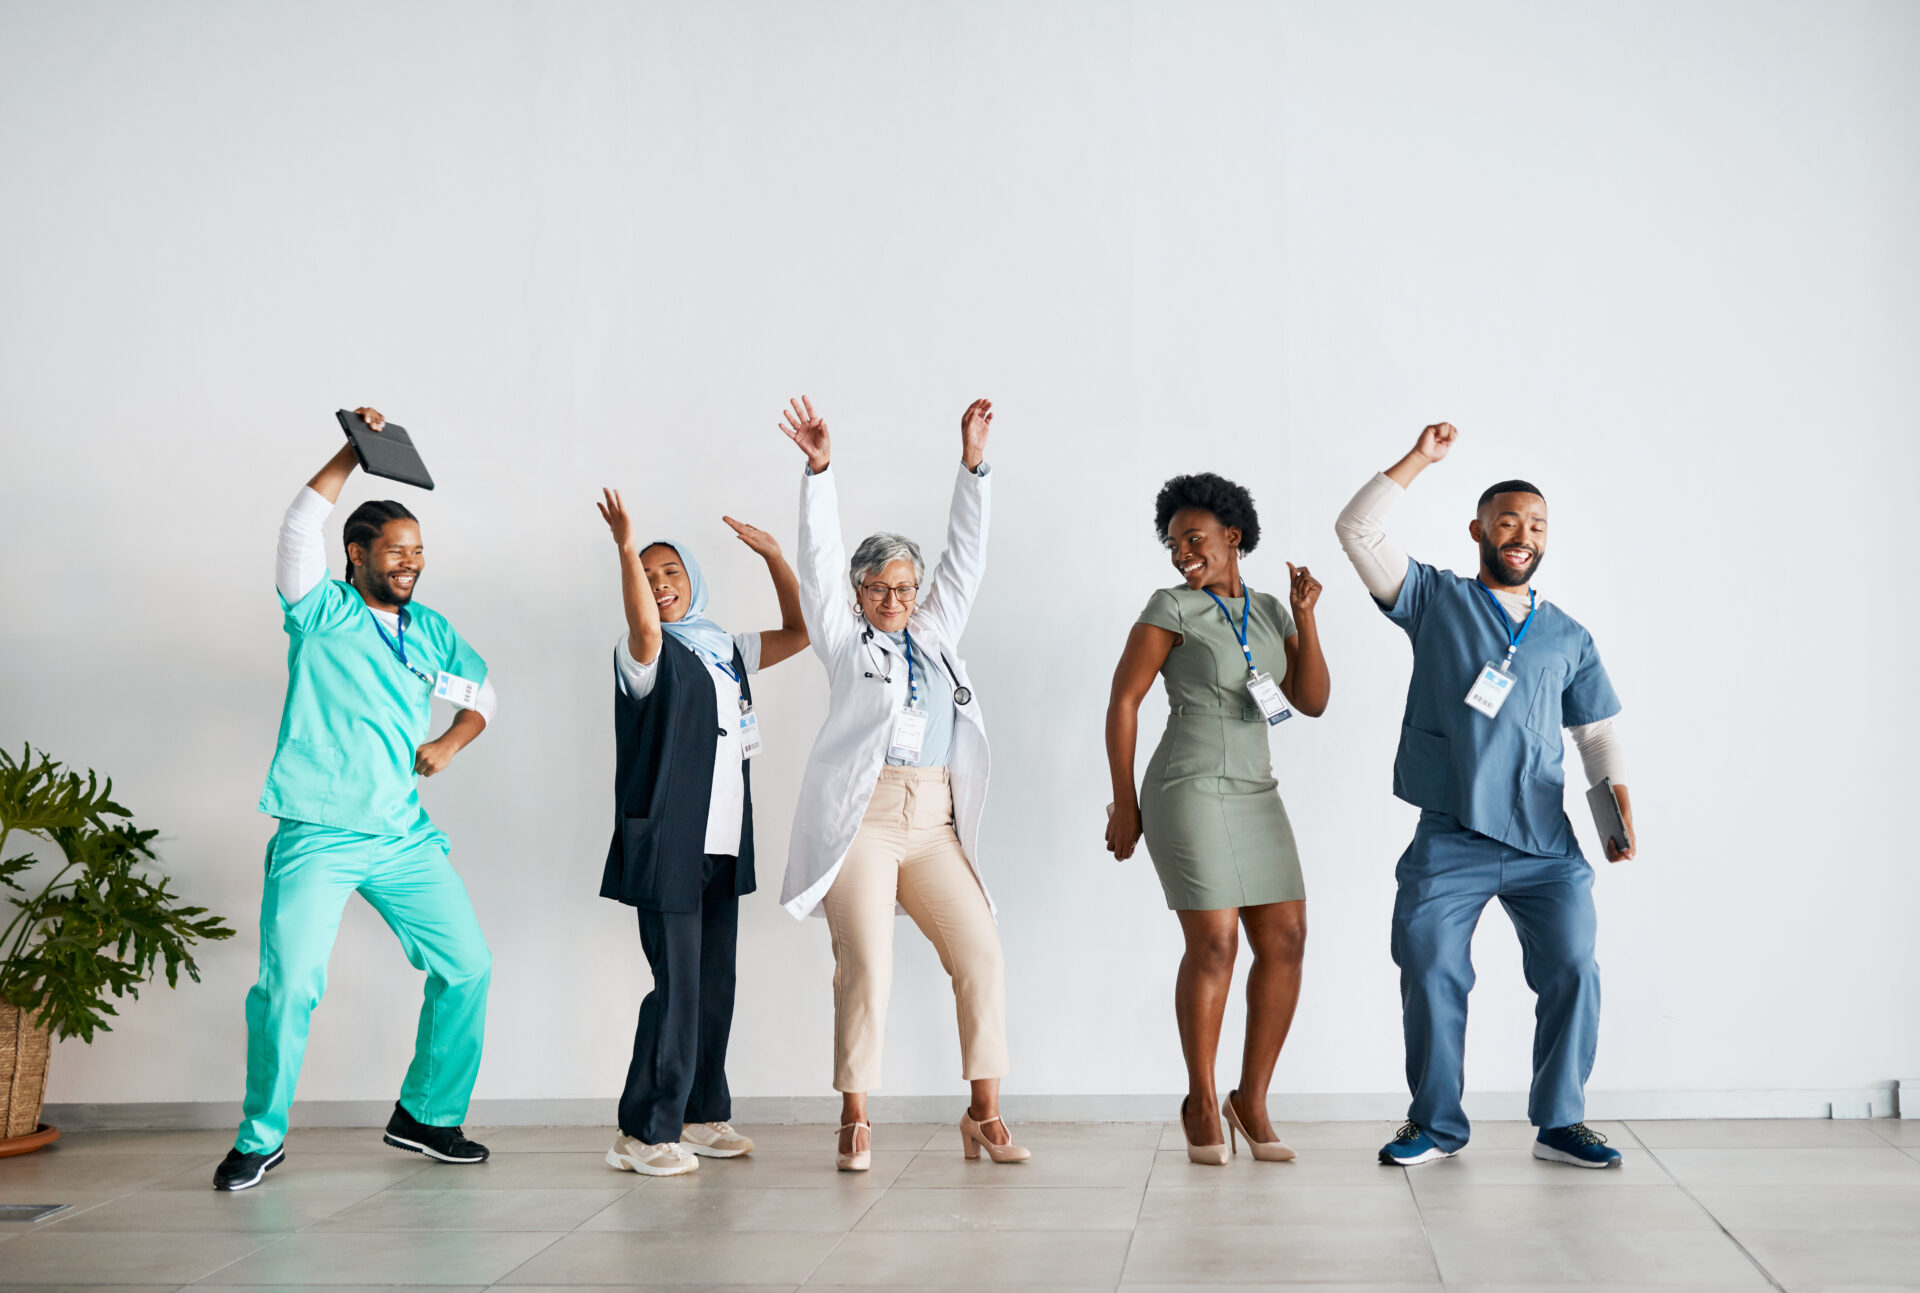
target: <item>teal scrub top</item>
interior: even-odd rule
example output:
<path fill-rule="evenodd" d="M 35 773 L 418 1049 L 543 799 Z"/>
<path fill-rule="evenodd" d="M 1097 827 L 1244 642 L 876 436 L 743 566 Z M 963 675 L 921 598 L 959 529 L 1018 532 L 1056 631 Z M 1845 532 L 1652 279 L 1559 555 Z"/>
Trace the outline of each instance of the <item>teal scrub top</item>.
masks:
<path fill-rule="evenodd" d="M 418 800 L 414 752 L 428 739 L 432 686 L 402 663 L 368 606 L 350 584 L 328 578 L 292 604 L 280 596 L 289 641 L 287 690 L 276 751 L 259 805 L 260 811 L 282 819 L 324 825 L 375 836 L 402 836 L 430 824 Z M 400 612 L 407 662 L 431 679 L 443 671 L 483 684 L 488 666 L 439 613 L 416 603 Z"/>
<path fill-rule="evenodd" d="M 1616 715 L 1622 709 L 1589 631 L 1555 605 L 1541 601 L 1512 662 L 1516 682 L 1497 714 L 1491 718 L 1464 703 L 1483 665 L 1506 659 L 1510 630 L 1520 626 L 1473 580 L 1410 559 L 1406 578 L 1395 604 L 1380 607 L 1412 640 L 1414 661 L 1394 775 L 1393 794 L 1411 804 L 1449 814 L 1470 830 L 1537 856 L 1575 856 L 1579 848 L 1564 810 L 1563 727 L 1590 724 Z"/>

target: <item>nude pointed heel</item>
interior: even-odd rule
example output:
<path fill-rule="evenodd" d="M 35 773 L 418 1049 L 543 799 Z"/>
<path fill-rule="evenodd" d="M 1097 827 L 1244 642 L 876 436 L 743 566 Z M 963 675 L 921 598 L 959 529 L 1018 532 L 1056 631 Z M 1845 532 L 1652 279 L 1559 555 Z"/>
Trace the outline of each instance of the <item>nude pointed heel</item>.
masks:
<path fill-rule="evenodd" d="M 837 1152 L 836 1163 L 838 1171 L 863 1172 L 871 1169 L 871 1140 L 872 1130 L 869 1122 L 862 1121 L 842 1125 L 838 1130 L 843 1132 L 849 1129 L 866 1128 L 869 1134 L 869 1149 L 856 1149 L 852 1152 Z M 853 1144 L 858 1145 L 857 1133 Z"/>
<path fill-rule="evenodd" d="M 990 1141 L 983 1134 L 984 1126 L 1000 1121 L 1004 1127 L 1004 1121 L 997 1115 L 982 1122 L 976 1122 L 967 1114 L 963 1114 L 959 1124 L 965 1159 L 977 1161 L 980 1149 L 984 1148 L 992 1161 L 996 1163 L 1013 1163 L 1025 1161 L 1031 1157 L 1031 1150 L 1012 1144 L 1001 1145 Z"/>
<path fill-rule="evenodd" d="M 1246 1138 L 1251 1155 L 1258 1161 L 1287 1161 L 1297 1158 L 1296 1152 L 1281 1141 L 1265 1142 L 1256 1141 L 1247 1131 L 1232 1103 L 1233 1094 L 1231 1091 L 1222 1103 L 1222 1113 L 1236 1152 L 1238 1138 Z"/>
<path fill-rule="evenodd" d="M 1197 1164 L 1223 1166 L 1229 1162 L 1230 1146 L 1225 1142 L 1213 1145 L 1197 1145 L 1191 1141 L 1186 1132 L 1185 1115 L 1188 1103 L 1187 1099 L 1183 1098 L 1180 1111 L 1180 1119 L 1188 1157 L 1190 1161 Z"/>

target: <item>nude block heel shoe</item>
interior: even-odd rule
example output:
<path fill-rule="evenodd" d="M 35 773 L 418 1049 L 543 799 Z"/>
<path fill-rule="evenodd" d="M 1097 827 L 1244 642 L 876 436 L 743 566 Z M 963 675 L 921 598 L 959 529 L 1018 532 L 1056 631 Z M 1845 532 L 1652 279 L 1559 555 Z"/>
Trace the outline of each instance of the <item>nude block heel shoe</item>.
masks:
<path fill-rule="evenodd" d="M 1000 1121 L 1005 1127 L 1003 1120 L 997 1115 L 982 1122 L 975 1122 L 968 1114 L 963 1114 L 959 1124 L 963 1145 L 963 1152 L 967 1160 L 977 1160 L 980 1149 L 984 1148 L 992 1161 L 996 1163 L 1013 1163 L 1026 1161 L 1032 1156 L 1029 1149 L 1011 1143 L 1003 1145 L 991 1142 L 983 1134 L 984 1126 Z"/>
<path fill-rule="evenodd" d="M 869 1147 L 865 1149 L 856 1149 L 850 1153 L 837 1151 L 836 1162 L 838 1171 L 863 1172 L 871 1169 L 871 1138 L 872 1132 L 870 1123 L 864 1121 L 842 1125 L 838 1130 L 843 1132 L 849 1129 L 865 1128 L 868 1132 Z M 857 1146 L 859 1138 L 857 1132 L 852 1142 Z"/>
<path fill-rule="evenodd" d="M 1213 1145 L 1197 1145 L 1188 1138 L 1184 1119 L 1187 1110 L 1188 1100 L 1183 1098 L 1180 1111 L 1180 1118 L 1189 1160 L 1195 1164 L 1224 1166 L 1228 1163 L 1230 1151 L 1228 1144 L 1224 1142 Z"/>
<path fill-rule="evenodd" d="M 1251 1137 L 1232 1104 L 1233 1092 L 1222 1103 L 1222 1112 L 1235 1152 L 1237 1152 L 1237 1140 L 1243 1138 L 1247 1140 L 1249 1148 L 1254 1158 L 1259 1161 L 1288 1161 L 1297 1157 L 1296 1152 L 1281 1141 L 1259 1142 Z"/>

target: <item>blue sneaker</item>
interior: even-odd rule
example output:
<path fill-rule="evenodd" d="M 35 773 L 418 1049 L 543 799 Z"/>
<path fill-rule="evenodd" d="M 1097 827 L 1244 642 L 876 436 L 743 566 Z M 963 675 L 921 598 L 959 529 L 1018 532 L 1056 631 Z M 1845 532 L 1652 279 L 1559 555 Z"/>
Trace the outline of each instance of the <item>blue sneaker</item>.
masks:
<path fill-rule="evenodd" d="M 1541 1128 L 1532 1149 L 1532 1156 L 1540 1160 L 1564 1163 L 1583 1168 L 1598 1169 L 1613 1167 L 1622 1163 L 1622 1154 L 1607 1145 L 1605 1138 L 1581 1123 L 1561 1128 Z"/>
<path fill-rule="evenodd" d="M 1410 1166 L 1453 1156 L 1456 1151 L 1442 1149 L 1420 1125 L 1410 1120 L 1397 1131 L 1395 1138 L 1380 1150 L 1379 1159 L 1383 1164 Z"/>

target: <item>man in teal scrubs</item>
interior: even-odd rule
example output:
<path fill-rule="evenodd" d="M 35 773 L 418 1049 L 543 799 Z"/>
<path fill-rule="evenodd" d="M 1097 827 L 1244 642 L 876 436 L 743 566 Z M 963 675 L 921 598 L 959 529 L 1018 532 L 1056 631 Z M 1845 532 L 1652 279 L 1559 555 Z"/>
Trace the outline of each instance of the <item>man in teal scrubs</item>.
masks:
<path fill-rule="evenodd" d="M 346 901 L 357 891 L 381 914 L 427 982 L 413 1059 L 384 1140 L 443 1162 L 479 1163 L 488 1153 L 460 1133 L 481 1056 L 491 959 L 463 883 L 448 861 L 449 842 L 420 806 L 415 779 L 439 772 L 484 729 L 495 704 L 486 664 L 439 614 L 411 600 L 425 563 L 417 520 L 397 502 L 366 502 L 345 523 L 347 580 L 328 578 L 320 528 L 357 460 L 345 445 L 303 488 L 283 520 L 275 575 L 289 643 L 288 683 L 277 747 L 259 807 L 280 820 L 265 860 L 259 980 L 247 996 L 248 1066 L 245 1101 L 236 1144 L 214 1174 L 217 1190 L 249 1189 L 284 1158 L 284 1138 L 313 1010 L 324 991 L 328 961 Z M 436 694 L 461 707 L 439 739 L 427 740 L 432 697 Z M 376 433 L 386 425 L 377 410 L 359 411 Z"/>

